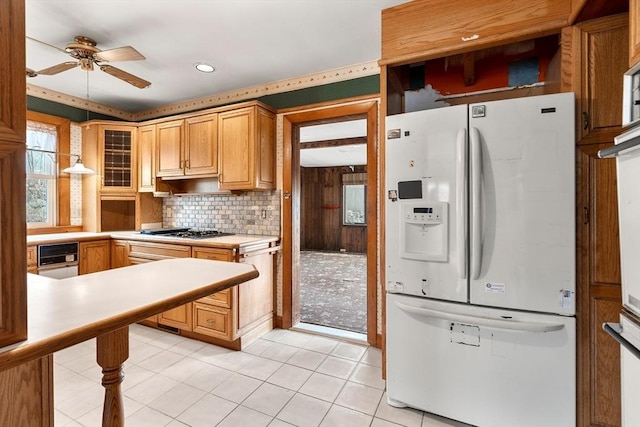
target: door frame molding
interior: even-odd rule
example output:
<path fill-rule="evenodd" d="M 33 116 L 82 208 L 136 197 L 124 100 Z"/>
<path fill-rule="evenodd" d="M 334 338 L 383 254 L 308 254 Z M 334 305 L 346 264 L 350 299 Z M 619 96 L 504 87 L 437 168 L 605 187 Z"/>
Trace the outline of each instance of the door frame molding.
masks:
<path fill-rule="evenodd" d="M 380 225 L 378 221 L 378 137 L 379 97 L 377 96 L 342 101 L 338 104 L 323 104 L 283 113 L 283 176 L 282 189 L 283 193 L 282 269 L 282 329 L 289 329 L 299 321 L 299 260 L 300 238 L 300 176 L 298 140 L 298 133 L 295 129 L 301 124 L 311 122 L 329 122 L 350 116 L 366 117 L 367 121 L 367 250 L 367 340 L 371 346 L 381 346 L 377 337 L 378 261 L 378 239 Z"/>

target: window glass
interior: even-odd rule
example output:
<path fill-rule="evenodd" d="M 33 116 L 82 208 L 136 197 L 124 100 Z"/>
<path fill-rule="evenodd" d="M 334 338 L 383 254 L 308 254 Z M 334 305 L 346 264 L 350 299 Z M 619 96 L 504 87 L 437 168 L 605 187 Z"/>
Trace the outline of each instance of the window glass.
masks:
<path fill-rule="evenodd" d="M 366 186 L 362 184 L 343 184 L 343 225 L 366 225 L 365 206 L 366 206 L 365 202 Z"/>
<path fill-rule="evenodd" d="M 27 130 L 26 177 L 26 199 L 27 205 L 26 209 L 28 226 L 54 226 L 56 222 L 56 191 L 57 167 L 55 153 L 57 149 L 57 127 L 39 122 L 27 121 Z M 31 149 L 43 150 L 55 152 L 47 153 L 30 150 Z"/>

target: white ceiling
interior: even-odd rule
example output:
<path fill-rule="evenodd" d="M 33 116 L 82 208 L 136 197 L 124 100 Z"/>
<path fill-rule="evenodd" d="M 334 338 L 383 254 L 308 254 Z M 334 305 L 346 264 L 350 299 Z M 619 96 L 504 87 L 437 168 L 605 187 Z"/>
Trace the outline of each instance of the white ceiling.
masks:
<path fill-rule="evenodd" d="M 367 165 L 367 157 L 366 144 L 349 144 L 349 145 L 314 148 L 305 148 L 300 150 L 300 166 L 305 167 L 321 167 Z M 367 127 L 367 119 L 348 120 L 347 121 L 301 127 L 299 139 L 301 143 L 317 141 L 326 141 L 334 139 L 340 139 L 362 137 L 366 137 Z"/>
<path fill-rule="evenodd" d="M 402 3 L 407 0 L 64 0 L 26 0 L 26 35 L 63 49 L 77 34 L 93 38 L 101 50 L 131 45 L 146 57 L 144 61 L 112 62 L 114 66 L 153 83 L 148 89 L 138 89 L 99 70 L 89 72 L 87 89 L 87 73 L 78 67 L 53 76 L 42 75 L 28 79 L 28 83 L 76 97 L 92 101 L 130 112 L 137 112 L 229 91 L 335 69 L 379 59 L 381 39 L 380 30 L 381 10 Z M 33 41 L 26 40 L 27 67 L 38 70 L 73 59 L 60 51 Z M 211 63 L 217 70 L 211 74 L 198 73 L 193 66 L 198 61 Z"/>

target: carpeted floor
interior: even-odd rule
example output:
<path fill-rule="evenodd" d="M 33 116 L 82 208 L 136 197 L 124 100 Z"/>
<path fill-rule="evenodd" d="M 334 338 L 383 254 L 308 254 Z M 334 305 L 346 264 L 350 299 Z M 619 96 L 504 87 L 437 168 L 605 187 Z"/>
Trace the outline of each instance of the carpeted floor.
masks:
<path fill-rule="evenodd" d="M 300 262 L 300 290 L 301 322 L 319 325 L 362 333 L 366 333 L 367 312 L 366 254 L 339 253 L 334 252 L 301 251 Z"/>

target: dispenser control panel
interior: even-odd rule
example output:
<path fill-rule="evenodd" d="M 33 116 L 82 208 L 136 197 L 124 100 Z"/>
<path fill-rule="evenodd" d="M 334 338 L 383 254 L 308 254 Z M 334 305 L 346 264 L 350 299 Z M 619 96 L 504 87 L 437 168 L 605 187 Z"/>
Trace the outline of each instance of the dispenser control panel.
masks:
<path fill-rule="evenodd" d="M 405 220 L 414 223 L 422 223 L 426 224 L 429 223 L 433 224 L 437 224 L 442 222 L 442 210 L 440 206 L 424 206 L 420 207 L 414 207 L 408 211 L 405 215 Z"/>

